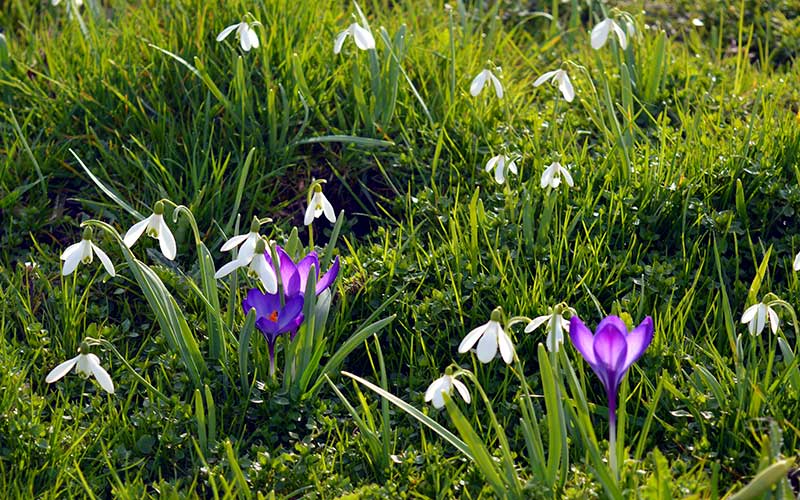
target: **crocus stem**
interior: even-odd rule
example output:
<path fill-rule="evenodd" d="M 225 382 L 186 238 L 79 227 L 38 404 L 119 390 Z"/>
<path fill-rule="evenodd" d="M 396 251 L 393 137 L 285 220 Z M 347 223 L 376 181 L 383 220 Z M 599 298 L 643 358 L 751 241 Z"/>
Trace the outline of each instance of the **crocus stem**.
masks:
<path fill-rule="evenodd" d="M 274 343 L 269 343 L 269 374 L 270 378 L 273 382 L 276 380 L 275 359 L 275 350 Z"/>
<path fill-rule="evenodd" d="M 619 472 L 617 462 L 616 431 L 616 394 L 608 394 L 609 428 L 609 463 L 615 483 L 619 481 Z"/>

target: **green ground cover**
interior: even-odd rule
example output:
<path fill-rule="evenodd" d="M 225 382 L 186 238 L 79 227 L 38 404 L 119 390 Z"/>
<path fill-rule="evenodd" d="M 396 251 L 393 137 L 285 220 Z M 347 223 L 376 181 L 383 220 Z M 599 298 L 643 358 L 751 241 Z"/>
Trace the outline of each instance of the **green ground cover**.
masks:
<path fill-rule="evenodd" d="M 796 59 L 800 37 L 800 1 L 689 2 L 501 1 L 366 0 L 362 2 L 281 0 L 207 2 L 198 0 L 46 2 L 6 0 L 0 8 L 0 487 L 8 498 L 660 498 L 791 498 L 799 492 L 793 460 L 800 440 L 800 364 L 795 306 L 800 300 L 795 257 L 800 251 L 800 100 Z M 253 216 L 261 218 L 260 232 L 297 258 L 316 248 L 324 273 L 338 256 L 341 267 L 331 292 L 303 293 L 304 322 L 293 341 L 284 333 L 276 342 L 276 375 L 269 374 L 269 342 L 241 302 L 259 281 L 239 270 L 216 281 L 212 275 L 231 258 L 219 248 L 234 234 L 244 234 Z M 605 315 L 617 315 L 631 328 L 652 318 L 653 340 L 621 381 L 613 442 L 607 392 L 566 332 L 557 353 L 543 344 L 555 321 L 525 332 L 528 319 L 559 312 L 580 318 L 592 332 Z M 177 257 L 169 260 L 150 237 L 127 248 L 116 238 L 150 214 L 159 199 L 176 241 Z M 493 318 L 501 323 L 514 345 L 513 363 L 459 349 L 466 334 Z M 57 365 L 74 357 L 85 338 L 115 386 L 109 395 L 97 379 L 67 375 L 49 384 L 45 379 Z M 112 278 L 97 259 L 64 276 L 63 251 L 80 240 L 84 226 L 116 267 Z M 442 410 L 425 400 L 430 383 L 452 373 L 466 386 L 469 403 L 454 391 Z M 304 216 L 317 181 L 338 215 L 335 225 L 322 216 L 306 226 Z M 602 48 L 591 47 L 592 29 L 608 17 L 619 24 Z M 484 165 L 498 154 L 516 161 L 501 185 Z M 573 180 L 542 186 L 545 169 L 558 161 Z M 570 78 L 533 86 L 539 75 L 559 69 Z M 490 77 L 479 94 L 474 80 L 485 68 L 496 76 L 502 99 Z M 217 41 L 224 28 L 242 21 L 249 27 Z M 259 44 L 244 51 L 239 36 L 256 36 Z M 333 41 L 350 28 L 338 54 Z"/>

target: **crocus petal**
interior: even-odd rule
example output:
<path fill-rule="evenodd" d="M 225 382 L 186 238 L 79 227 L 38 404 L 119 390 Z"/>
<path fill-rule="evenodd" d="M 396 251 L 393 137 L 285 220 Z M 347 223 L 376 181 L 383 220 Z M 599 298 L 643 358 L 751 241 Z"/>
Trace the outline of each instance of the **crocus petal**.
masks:
<path fill-rule="evenodd" d="M 471 349 L 478 340 L 484 333 L 492 322 L 490 321 L 471 330 L 464 339 L 463 339 L 458 348 L 458 353 L 465 353 Z"/>
<path fill-rule="evenodd" d="M 64 377 L 75 365 L 78 361 L 80 355 L 75 357 L 60 364 L 53 369 L 46 377 L 45 381 L 48 383 L 52 383 Z"/>
<path fill-rule="evenodd" d="M 338 275 L 339 269 L 339 258 L 340 257 L 336 256 L 335 260 L 328 271 L 319 280 L 316 285 L 316 294 L 319 295 L 323 291 L 329 288 L 336 279 Z"/>
<path fill-rule="evenodd" d="M 500 81 L 494 74 L 490 72 L 489 76 L 493 84 L 496 94 L 496 96 L 500 99 L 502 99 L 504 95 L 504 91 L 502 85 Z"/>
<path fill-rule="evenodd" d="M 318 279 L 320 270 L 319 267 L 320 266 L 317 253 L 312 251 L 298 262 L 296 266 L 297 272 L 300 280 L 299 289 L 300 293 L 305 293 L 308 277 L 313 264 L 315 275 L 315 279 Z"/>
<path fill-rule="evenodd" d="M 629 367 L 637 360 L 638 360 L 650 344 L 653 338 L 654 332 L 653 322 L 651 317 L 647 316 L 641 323 L 628 334 L 626 338 L 627 344 L 627 352 L 625 360 L 625 367 Z"/>
<path fill-rule="evenodd" d="M 502 359 L 503 359 L 506 364 L 510 364 L 513 362 L 514 350 L 513 345 L 510 338 L 498 324 L 497 330 L 497 334 L 498 344 Z"/>
<path fill-rule="evenodd" d="M 606 42 L 610 32 L 612 19 L 608 18 L 601 22 L 596 25 L 593 29 L 590 36 L 591 40 L 591 44 L 592 48 L 596 50 L 601 48 Z"/>
<path fill-rule="evenodd" d="M 612 327 L 622 335 L 626 336 L 628 333 L 627 327 L 623 320 L 617 316 L 613 315 L 609 315 L 600 322 L 596 328 L 596 332 L 600 333 L 599 332 L 607 327 Z"/>
<path fill-rule="evenodd" d="M 770 307 L 767 307 L 767 311 L 769 319 L 770 326 L 773 334 L 777 333 L 779 325 L 779 319 L 776 312 Z"/>
<path fill-rule="evenodd" d="M 488 363 L 494 359 L 498 349 L 498 331 L 499 325 L 495 322 L 491 321 L 479 342 L 476 350 L 478 359 L 483 363 Z"/>
<path fill-rule="evenodd" d="M 300 287 L 300 275 L 295 264 L 283 248 L 276 244 L 276 252 L 278 256 L 282 284 L 285 296 L 289 296 L 305 292 Z M 271 264 L 271 259 L 269 261 Z"/>
<path fill-rule="evenodd" d="M 349 34 L 350 34 L 349 29 L 341 32 L 336 36 L 334 44 L 334 54 L 339 54 L 342 48 L 343 44 Z"/>
<path fill-rule="evenodd" d="M 176 243 L 173 235 L 162 216 L 159 227 L 159 234 L 158 238 L 161 251 L 166 258 L 170 260 L 174 260 L 177 253 Z"/>
<path fill-rule="evenodd" d="M 453 385 L 467 404 L 471 402 L 470 394 L 465 384 L 460 381 L 456 379 L 451 377 Z"/>
<path fill-rule="evenodd" d="M 250 264 L 242 259 L 234 259 L 221 267 L 214 275 L 215 279 L 219 279 L 226 276 L 235 270 L 242 267 Z"/>
<path fill-rule="evenodd" d="M 549 321 L 551 316 L 549 315 L 540 316 L 535 318 L 528 323 L 524 330 L 525 333 L 531 333 L 542 325 Z"/>
<path fill-rule="evenodd" d="M 110 394 L 114 394 L 114 386 L 110 376 L 105 369 L 102 368 L 99 363 L 99 358 L 93 354 L 89 354 L 87 357 L 88 364 L 91 372 L 104 390 Z"/>
<path fill-rule="evenodd" d="M 627 42 L 626 35 L 624 31 L 616 22 L 612 21 L 611 25 L 618 39 L 620 47 L 624 50 L 627 46 Z"/>
<path fill-rule="evenodd" d="M 111 277 L 115 277 L 115 269 L 110 259 L 105 252 L 96 245 L 94 243 L 90 243 L 92 249 L 97 255 L 107 272 Z"/>
<path fill-rule="evenodd" d="M 69 275 L 74 272 L 80 262 L 83 261 L 86 244 L 90 244 L 90 242 L 86 240 L 82 240 L 82 241 L 72 246 L 79 245 L 74 250 L 70 252 L 64 263 L 62 270 L 62 275 L 65 276 Z M 68 250 L 72 248 L 71 246 Z"/>
<path fill-rule="evenodd" d="M 470 88 L 470 93 L 474 98 L 481 92 L 485 84 L 488 77 L 489 71 L 487 70 L 483 70 L 475 77 L 471 83 Z"/>
<path fill-rule="evenodd" d="M 242 235 L 238 235 L 231 238 L 224 243 L 220 250 L 224 252 L 229 251 L 235 248 L 244 242 L 249 236 L 249 234 L 244 234 Z"/>
<path fill-rule="evenodd" d="M 568 102 L 572 102 L 575 96 L 575 92 L 568 75 L 564 70 L 558 75 L 559 88 L 564 98 Z"/>
<path fill-rule="evenodd" d="M 302 295 L 295 295 L 297 296 L 287 298 L 285 301 L 284 307 L 280 310 L 278 320 L 278 329 L 279 333 L 287 332 L 294 324 L 295 319 L 301 314 L 304 304 L 304 299 Z"/>
<path fill-rule="evenodd" d="M 533 83 L 534 87 L 537 87 L 541 85 L 547 81 L 551 79 L 557 74 L 559 70 L 554 70 L 545 73 L 538 77 Z"/>
<path fill-rule="evenodd" d="M 354 23 L 350 28 L 354 38 L 356 45 L 359 49 L 364 50 L 375 49 L 375 41 L 370 31 L 364 28 L 359 25 Z"/>
<path fill-rule="evenodd" d="M 597 361 L 594 351 L 594 340 L 592 332 L 585 326 L 578 316 L 572 316 L 569 328 L 570 338 L 573 344 L 588 363 L 593 366 L 596 365 Z"/>
<path fill-rule="evenodd" d="M 220 32 L 216 38 L 216 41 L 219 42 L 223 40 L 239 27 L 239 23 L 228 26 L 221 32 Z"/>
<path fill-rule="evenodd" d="M 602 328 L 598 328 L 597 333 L 595 336 L 593 346 L 597 364 L 592 367 L 603 382 L 608 392 L 616 392 L 619 382 L 627 369 L 625 362 L 627 355 L 627 347 L 626 336 L 611 324 L 607 324 Z"/>
<path fill-rule="evenodd" d="M 133 225 L 126 233 L 123 239 L 126 246 L 130 248 L 141 236 L 147 228 L 153 216 L 152 214 L 151 216 Z"/>

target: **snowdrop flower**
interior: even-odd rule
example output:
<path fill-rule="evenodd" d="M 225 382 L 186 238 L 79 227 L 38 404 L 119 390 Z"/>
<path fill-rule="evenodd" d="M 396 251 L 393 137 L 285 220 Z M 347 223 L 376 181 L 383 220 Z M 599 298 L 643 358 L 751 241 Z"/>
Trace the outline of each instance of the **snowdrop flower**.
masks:
<path fill-rule="evenodd" d="M 250 230 L 247 234 L 234 236 L 225 242 L 221 248 L 221 251 L 230 251 L 237 247 L 239 247 L 238 259 L 244 259 L 253 254 L 255 251 L 256 244 L 259 238 L 260 220 L 256 217 L 254 217 L 251 223 Z"/>
<path fill-rule="evenodd" d="M 85 342 L 82 342 L 77 356 L 56 366 L 46 377 L 45 381 L 48 383 L 53 383 L 63 378 L 74 366 L 75 372 L 85 377 L 94 376 L 102 388 L 110 394 L 114 394 L 114 385 L 107 371 L 100 366 L 98 357 L 94 354 L 88 353 L 89 347 Z"/>
<path fill-rule="evenodd" d="M 514 356 L 514 347 L 509 337 L 504 331 L 500 323 L 502 319 L 502 309 L 498 307 L 492 312 L 490 321 L 470 331 L 460 344 L 458 350 L 459 353 L 465 353 L 471 349 L 477 342 L 477 355 L 479 360 L 483 363 L 489 363 L 495 356 L 499 348 L 502 358 L 506 364 L 510 364 L 513 360 Z"/>
<path fill-rule="evenodd" d="M 357 23 L 353 23 L 348 28 L 337 35 L 334 42 L 334 54 L 339 54 L 346 39 L 349 35 L 352 35 L 355 43 L 358 48 L 362 50 L 376 49 L 375 41 L 369 29 L 364 28 Z"/>
<path fill-rule="evenodd" d="M 260 24 L 256 22 L 249 23 L 243 20 L 242 22 L 228 26 L 216 37 L 216 41 L 220 42 L 230 35 L 235 30 L 241 46 L 245 52 L 249 52 L 251 48 L 259 48 L 259 40 L 253 26 Z"/>
<path fill-rule="evenodd" d="M 800 271 L 800 251 L 795 257 L 793 264 L 793 270 L 796 271 Z"/>
<path fill-rule="evenodd" d="M 237 269 L 242 267 L 246 267 L 249 275 L 260 280 L 266 291 L 271 294 L 276 294 L 278 289 L 276 273 L 268 261 L 265 254 L 266 244 L 262 238 L 258 236 L 253 252 L 242 255 L 238 258 L 226 264 L 215 273 L 215 278 L 218 279 L 226 276 Z"/>
<path fill-rule="evenodd" d="M 560 346 L 564 340 L 563 331 L 569 332 L 569 327 L 570 323 L 560 314 L 563 312 L 560 305 L 550 309 L 550 314 L 539 316 L 530 321 L 525 329 L 525 333 L 530 333 L 547 323 L 547 332 L 546 345 L 549 352 L 558 352 Z"/>
<path fill-rule="evenodd" d="M 431 383 L 425 393 L 425 402 L 432 402 L 435 408 L 440 409 L 445 405 L 443 397 L 444 393 L 451 394 L 454 386 L 458 392 L 468 405 L 471 401 L 470 394 L 465 384 L 458 380 L 453 376 L 449 374 L 445 374 Z"/>
<path fill-rule="evenodd" d="M 768 319 L 773 334 L 777 333 L 779 325 L 779 319 L 777 314 L 773 308 L 763 302 L 759 302 L 746 309 L 742 315 L 741 322 L 748 325 L 749 333 L 754 336 L 761 334 Z"/>
<path fill-rule="evenodd" d="M 624 50 L 627 45 L 627 39 L 624 31 L 617 22 L 610 18 L 606 18 L 606 19 L 597 24 L 592 30 L 590 37 L 591 39 L 591 45 L 593 49 L 597 50 L 604 46 L 610 34 L 611 30 L 613 30 L 618 39 L 620 47 Z"/>
<path fill-rule="evenodd" d="M 79 7 L 83 5 L 83 0 L 67 0 L 68 3 L 74 3 L 75 6 Z M 61 0 L 51 0 L 51 4 L 54 6 L 60 4 Z"/>
<path fill-rule="evenodd" d="M 503 86 L 498 78 L 488 69 L 483 69 L 472 81 L 470 87 L 470 94 L 474 97 L 481 93 L 488 79 L 491 80 L 498 98 L 502 99 L 504 94 Z"/>
<path fill-rule="evenodd" d="M 177 253 L 176 243 L 174 237 L 163 218 L 163 213 L 164 207 L 163 202 L 157 201 L 154 206 L 153 214 L 149 217 L 133 225 L 126 233 L 123 239 L 125 245 L 130 248 L 145 232 L 149 236 L 159 241 L 161 251 L 166 258 L 170 260 L 174 260 Z"/>
<path fill-rule="evenodd" d="M 561 176 L 563 176 L 566 183 L 569 187 L 574 187 L 574 182 L 569 171 L 558 162 L 554 162 L 546 168 L 541 177 L 541 187 L 545 188 L 549 186 L 553 189 L 557 188 L 561 182 Z"/>
<path fill-rule="evenodd" d="M 324 213 L 325 217 L 332 223 L 335 223 L 336 217 L 333 207 L 322 192 L 321 186 L 319 184 L 315 184 L 313 188 L 313 193 L 309 201 L 308 207 L 305 213 L 304 221 L 304 225 L 310 225 L 312 221 Z"/>
<path fill-rule="evenodd" d="M 62 275 L 66 276 L 72 273 L 77 267 L 79 263 L 88 264 L 92 262 L 94 253 L 96 253 L 107 272 L 111 277 L 115 277 L 115 270 L 111 261 L 105 252 L 92 242 L 92 229 L 87 227 L 84 231 L 81 242 L 72 245 L 65 249 L 60 258 L 64 263 L 62 270 Z"/>
<path fill-rule="evenodd" d="M 566 71 L 562 69 L 545 72 L 534 81 L 534 87 L 538 87 L 549 80 L 558 85 L 560 91 L 567 102 L 571 102 L 574 100 L 575 94 L 574 88 Z"/>
<path fill-rule="evenodd" d="M 505 181 L 505 171 L 507 170 L 517 175 L 517 168 L 514 160 L 507 156 L 503 155 L 498 155 L 489 159 L 486 164 L 485 167 L 486 172 L 490 172 L 493 169 L 495 169 L 494 176 L 497 183 L 502 185 Z"/>

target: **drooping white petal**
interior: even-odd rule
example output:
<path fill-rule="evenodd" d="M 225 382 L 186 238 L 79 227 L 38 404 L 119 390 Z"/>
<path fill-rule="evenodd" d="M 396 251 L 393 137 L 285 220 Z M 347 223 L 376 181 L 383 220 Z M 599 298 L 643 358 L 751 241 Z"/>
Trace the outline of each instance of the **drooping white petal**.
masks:
<path fill-rule="evenodd" d="M 97 380 L 101 387 L 110 394 L 114 394 L 114 386 L 110 376 L 105 369 L 102 368 L 99 363 L 99 359 L 95 354 L 90 354 L 87 356 L 88 360 L 88 365 L 91 372 Z"/>
<path fill-rule="evenodd" d="M 561 173 L 564 177 L 565 181 L 569 187 L 574 187 L 574 182 L 572 177 L 570 173 L 566 168 L 562 166 L 561 169 Z"/>
<path fill-rule="evenodd" d="M 174 260 L 177 253 L 176 243 L 173 235 L 162 216 L 160 223 L 158 238 L 162 254 L 169 260 Z"/>
<path fill-rule="evenodd" d="M 115 276 L 115 269 L 110 259 L 105 252 L 92 242 L 91 247 L 93 251 L 97 254 L 102 264 L 110 276 L 113 277 Z"/>
<path fill-rule="evenodd" d="M 252 233 L 247 233 L 249 234 L 238 235 L 231 238 L 224 243 L 220 250 L 224 252 L 229 251 L 238 246 L 248 239 Z"/>
<path fill-rule="evenodd" d="M 514 160 L 512 160 L 508 162 L 507 169 L 511 172 L 515 174 L 518 174 L 517 168 L 516 164 Z"/>
<path fill-rule="evenodd" d="M 375 49 L 375 41 L 370 31 L 362 27 L 358 24 L 354 23 L 349 27 L 352 33 L 357 47 L 362 50 Z"/>
<path fill-rule="evenodd" d="M 554 71 L 549 71 L 543 74 L 536 79 L 533 84 L 535 88 L 550 80 L 557 74 L 559 70 L 552 70 Z"/>
<path fill-rule="evenodd" d="M 495 181 L 499 184 L 503 184 L 505 180 L 504 170 L 506 157 L 502 157 L 497 163 L 495 170 Z"/>
<path fill-rule="evenodd" d="M 235 270 L 241 267 L 247 266 L 249 264 L 249 260 L 245 260 L 240 258 L 237 258 L 227 263 L 217 270 L 214 276 L 216 280 L 217 279 L 223 278 Z"/>
<path fill-rule="evenodd" d="M 92 375 L 90 364 L 90 355 L 80 354 L 77 361 L 75 369 L 76 373 L 84 377 L 88 377 Z"/>
<path fill-rule="evenodd" d="M 498 324 L 497 335 L 498 343 L 500 352 L 502 358 L 506 364 L 510 364 L 513 362 L 514 350 L 513 345 L 509 337 L 502 328 Z"/>
<path fill-rule="evenodd" d="M 795 257 L 793 264 L 793 270 L 796 271 L 800 271 L 800 251 Z"/>
<path fill-rule="evenodd" d="M 277 285 L 277 280 L 275 272 L 270 265 L 267 264 L 266 258 L 262 255 L 254 255 L 250 267 L 256 274 L 267 292 L 272 294 L 277 293 L 278 288 Z"/>
<path fill-rule="evenodd" d="M 69 258 L 77 252 L 82 255 L 84 240 L 78 242 L 71 245 L 65 249 L 62 253 L 60 257 L 61 260 L 69 260 Z"/>
<path fill-rule="evenodd" d="M 237 31 L 239 36 L 240 46 L 245 52 L 249 52 L 251 48 L 251 44 L 252 40 L 248 35 L 249 30 L 246 24 L 243 23 Z"/>
<path fill-rule="evenodd" d="M 487 79 L 490 72 L 488 70 L 484 69 L 475 77 L 471 83 L 470 88 L 470 94 L 474 97 L 480 94 L 485 84 Z"/>
<path fill-rule="evenodd" d="M 304 220 L 304 225 L 310 225 L 314 219 L 315 217 L 315 210 L 313 200 L 312 201 L 308 206 L 305 213 Z"/>
<path fill-rule="evenodd" d="M 340 54 L 343 44 L 347 37 L 351 33 L 349 29 L 341 32 L 336 36 L 334 43 L 334 54 Z"/>
<path fill-rule="evenodd" d="M 472 329 L 462 341 L 459 346 L 458 351 L 460 353 L 465 353 L 471 349 L 478 340 L 486 331 L 491 323 L 491 321 Z"/>
<path fill-rule="evenodd" d="M 535 318 L 528 323 L 524 330 L 525 333 L 530 333 L 537 329 L 550 320 L 551 315 L 544 315 Z"/>
<path fill-rule="evenodd" d="M 556 77 L 558 80 L 560 90 L 564 98 L 567 102 L 571 102 L 574 100 L 575 94 L 574 88 L 572 84 L 566 71 L 560 70 L 559 69 L 560 73 Z"/>
<path fill-rule="evenodd" d="M 606 42 L 610 33 L 612 20 L 609 17 L 596 25 L 593 29 L 590 36 L 591 40 L 591 45 L 593 49 L 597 50 L 601 48 Z"/>
<path fill-rule="evenodd" d="M 145 231 L 149 225 L 151 220 L 155 214 L 154 214 L 149 217 L 133 225 L 126 233 L 123 239 L 126 246 L 130 248 L 141 236 Z"/>
<path fill-rule="evenodd" d="M 466 403 L 469 404 L 471 400 L 470 394 L 465 384 L 457 379 L 451 377 L 452 379 L 452 383 Z"/>
<path fill-rule="evenodd" d="M 335 223 L 336 217 L 334 210 L 331 204 L 324 195 L 320 191 L 320 202 L 322 206 L 324 215 L 331 223 Z"/>
<path fill-rule="evenodd" d="M 754 304 L 746 309 L 743 314 L 741 318 L 741 323 L 750 323 L 755 316 L 758 309 L 759 304 Z"/>
<path fill-rule="evenodd" d="M 492 157 L 486 162 L 485 169 L 486 172 L 490 172 L 497 162 L 501 160 L 504 157 L 501 155 L 497 155 Z"/>
<path fill-rule="evenodd" d="M 64 377 L 75 365 L 78 361 L 80 355 L 75 357 L 60 364 L 53 369 L 46 377 L 45 381 L 48 383 L 52 383 Z"/>
<path fill-rule="evenodd" d="M 221 42 L 223 40 L 239 27 L 240 23 L 238 23 L 229 26 L 219 33 L 216 39 L 217 42 Z"/>
<path fill-rule="evenodd" d="M 767 308 L 763 303 L 760 303 L 757 311 L 756 320 L 756 330 L 757 334 L 761 334 L 766 324 Z"/>
<path fill-rule="evenodd" d="M 770 326 L 773 334 L 776 334 L 779 326 L 779 318 L 777 314 L 771 307 L 766 307 L 769 319 Z"/>
<path fill-rule="evenodd" d="M 542 175 L 540 184 L 543 189 L 549 186 L 553 187 L 552 184 L 557 168 L 557 162 L 554 162 L 546 168 Z"/>
<path fill-rule="evenodd" d="M 612 27 L 618 39 L 620 47 L 624 50 L 627 46 L 627 40 L 626 35 L 624 31 L 616 22 L 612 20 Z"/>
<path fill-rule="evenodd" d="M 489 72 L 489 76 L 493 84 L 495 90 L 496 96 L 500 99 L 502 99 L 504 95 L 504 90 L 502 85 L 500 81 L 493 73 Z"/>
<path fill-rule="evenodd" d="M 447 384 L 447 375 L 446 375 L 435 380 L 431 383 L 427 389 L 425 394 L 424 399 L 427 402 L 431 401 L 434 397 L 436 395 L 441 392 L 443 388 L 446 388 Z"/>
<path fill-rule="evenodd" d="M 247 36 L 249 39 L 250 44 L 252 48 L 257 48 L 261 45 L 260 44 L 256 31 L 251 27 L 249 27 L 247 31 Z"/>
<path fill-rule="evenodd" d="M 64 263 L 62 270 L 62 275 L 65 276 L 69 275 L 74 272 L 78 265 L 84 258 L 87 251 L 91 252 L 91 242 L 87 240 L 82 240 L 82 241 L 74 245 L 67 249 L 68 250 L 72 249 Z"/>
<path fill-rule="evenodd" d="M 478 359 L 483 363 L 489 363 L 496 355 L 498 347 L 498 332 L 499 324 L 491 320 L 490 323 L 479 342 L 476 350 Z"/>

